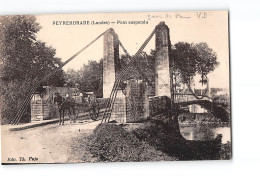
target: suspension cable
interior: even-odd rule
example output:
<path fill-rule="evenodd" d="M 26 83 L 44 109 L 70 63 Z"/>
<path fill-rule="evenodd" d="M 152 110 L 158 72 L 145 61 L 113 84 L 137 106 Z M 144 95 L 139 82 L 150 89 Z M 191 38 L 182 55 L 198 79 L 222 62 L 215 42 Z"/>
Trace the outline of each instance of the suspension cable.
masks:
<path fill-rule="evenodd" d="M 129 53 L 128 52 L 123 45 L 119 39 L 119 44 L 122 48 L 126 55 L 129 56 Z"/>
<path fill-rule="evenodd" d="M 88 44 L 75 54 L 68 59 L 57 68 L 55 69 L 54 70 L 39 81 L 32 87 L 27 97 L 23 103 L 22 106 L 17 113 L 13 121 L 13 124 L 18 124 L 29 102 L 33 95 L 33 94 L 38 86 L 45 81 L 51 76 L 62 69 L 62 67 L 63 67 L 67 64 L 77 56 L 90 46 L 97 40 L 101 37 L 108 31 L 111 29 L 108 29 L 102 33 Z"/>
<path fill-rule="evenodd" d="M 123 76 L 125 76 L 125 74 L 137 59 L 137 56 L 141 53 L 153 36 L 155 32 L 155 28 L 143 44 L 136 53 L 133 57 L 132 61 L 131 59 L 130 61 L 119 74 L 119 76 L 117 77 L 112 90 L 110 96 L 109 100 L 107 104 L 107 107 L 102 119 L 101 124 L 105 118 L 105 120 L 106 121 L 107 118 L 106 115 L 109 115 L 108 119 L 108 123 L 109 122 L 111 114 L 112 113 L 106 112 L 109 110 L 110 112 L 113 107 L 114 101 L 113 99 L 115 99 L 114 97 L 117 93 L 117 88 Z M 112 99 L 112 105 L 111 102 L 111 97 Z"/>

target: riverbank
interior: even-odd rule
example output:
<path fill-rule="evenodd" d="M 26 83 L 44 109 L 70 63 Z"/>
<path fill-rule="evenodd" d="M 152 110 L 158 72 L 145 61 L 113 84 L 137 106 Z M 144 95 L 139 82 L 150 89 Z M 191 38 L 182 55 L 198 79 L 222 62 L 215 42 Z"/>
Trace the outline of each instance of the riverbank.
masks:
<path fill-rule="evenodd" d="M 179 125 L 181 134 L 186 140 L 197 141 L 202 141 L 211 140 L 216 138 L 216 136 L 220 135 L 222 136 L 221 143 L 221 150 L 219 153 L 219 159 L 223 160 L 227 160 L 231 159 L 232 154 L 231 135 L 231 128 L 229 123 L 203 123 L 205 124 L 197 123 L 182 123 Z"/>
<path fill-rule="evenodd" d="M 222 135 L 220 134 L 211 139 L 205 140 L 186 140 L 181 134 L 178 129 L 175 129 L 173 125 L 159 120 L 153 120 L 144 123 L 120 125 L 116 124 L 101 124 L 96 128 L 91 136 L 86 139 L 90 142 L 89 143 L 85 150 L 88 150 L 93 156 L 97 158 L 99 162 L 109 162 L 142 161 L 158 161 L 165 160 L 169 161 L 180 160 L 211 160 L 230 159 L 231 155 L 231 145 L 222 145 Z"/>

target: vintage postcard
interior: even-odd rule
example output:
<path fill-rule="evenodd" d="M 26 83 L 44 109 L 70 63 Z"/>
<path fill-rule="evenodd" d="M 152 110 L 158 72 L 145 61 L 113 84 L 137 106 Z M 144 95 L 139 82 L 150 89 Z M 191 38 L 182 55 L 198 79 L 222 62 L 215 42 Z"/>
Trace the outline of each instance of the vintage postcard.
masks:
<path fill-rule="evenodd" d="M 228 11 L 180 11 L 175 12 L 101 13 L 76 14 L 12 15 L 0 16 L 0 53 L 1 65 L 0 69 L 1 117 L 1 164 L 66 163 L 158 161 L 207 160 L 231 160 L 231 128 L 229 42 L 229 28 Z"/>

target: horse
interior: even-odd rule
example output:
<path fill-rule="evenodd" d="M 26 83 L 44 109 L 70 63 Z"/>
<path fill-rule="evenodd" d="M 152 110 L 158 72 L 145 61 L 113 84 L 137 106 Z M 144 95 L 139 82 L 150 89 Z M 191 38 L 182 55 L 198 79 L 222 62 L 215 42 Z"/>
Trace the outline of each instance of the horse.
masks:
<path fill-rule="evenodd" d="M 73 122 L 75 123 L 76 119 L 76 117 L 75 108 L 76 104 L 73 99 L 69 98 L 70 97 L 65 98 L 61 96 L 58 92 L 55 92 L 54 95 L 54 103 L 57 103 L 58 105 L 59 115 L 60 113 L 60 118 L 59 125 L 64 125 L 64 115 L 67 109 L 68 113 L 69 111 L 70 124 L 72 120 L 70 116 L 71 116 L 71 110 L 74 116 Z"/>

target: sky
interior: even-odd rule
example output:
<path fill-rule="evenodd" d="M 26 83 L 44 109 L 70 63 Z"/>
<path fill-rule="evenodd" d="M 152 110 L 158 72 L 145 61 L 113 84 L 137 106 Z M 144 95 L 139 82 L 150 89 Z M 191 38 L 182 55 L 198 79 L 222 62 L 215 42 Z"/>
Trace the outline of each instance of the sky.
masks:
<path fill-rule="evenodd" d="M 56 56 L 61 58 L 63 62 L 69 58 L 107 29 L 113 28 L 118 35 L 119 39 L 130 54 L 130 55 L 134 55 L 135 53 L 146 39 L 151 33 L 157 24 L 164 20 L 170 31 L 170 40 L 173 45 L 181 41 L 191 43 L 205 42 L 216 52 L 219 65 L 213 72 L 208 75 L 210 87 L 214 87 L 229 88 L 229 53 L 228 20 L 228 11 L 189 11 L 187 12 L 153 12 L 131 13 L 100 13 L 76 14 L 36 15 L 37 21 L 42 28 L 37 34 L 37 38 L 56 49 Z M 86 63 L 91 60 L 100 60 L 103 56 L 103 37 L 102 37 L 84 51 L 64 67 L 64 70 L 71 68 L 78 70 Z M 64 21 L 89 21 L 89 25 L 60 25 Z M 144 50 L 148 53 L 155 48 L 155 40 L 154 36 Z M 147 21 L 148 24 L 128 24 L 129 21 Z M 94 22 L 109 22 L 109 24 L 91 24 Z M 122 49 L 119 53 L 123 54 Z M 110 22 L 116 22 L 113 24 Z M 123 24 L 125 21 L 127 24 Z"/>

